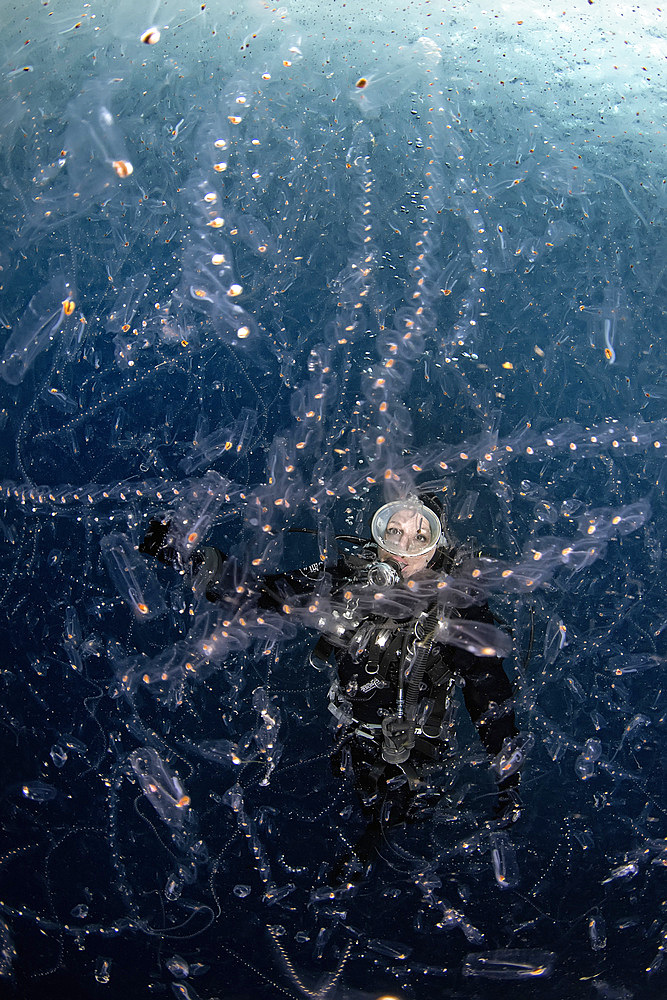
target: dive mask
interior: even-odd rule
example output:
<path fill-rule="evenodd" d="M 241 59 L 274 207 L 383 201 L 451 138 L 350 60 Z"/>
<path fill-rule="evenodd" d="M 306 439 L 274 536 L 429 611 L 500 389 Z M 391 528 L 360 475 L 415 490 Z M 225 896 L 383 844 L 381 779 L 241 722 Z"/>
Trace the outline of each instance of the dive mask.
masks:
<path fill-rule="evenodd" d="M 405 499 L 392 501 L 384 505 L 374 513 L 371 523 L 371 531 L 374 541 L 385 551 L 393 555 L 408 558 L 417 557 L 434 551 L 440 540 L 442 533 L 441 523 L 435 512 L 427 507 L 416 496 Z"/>

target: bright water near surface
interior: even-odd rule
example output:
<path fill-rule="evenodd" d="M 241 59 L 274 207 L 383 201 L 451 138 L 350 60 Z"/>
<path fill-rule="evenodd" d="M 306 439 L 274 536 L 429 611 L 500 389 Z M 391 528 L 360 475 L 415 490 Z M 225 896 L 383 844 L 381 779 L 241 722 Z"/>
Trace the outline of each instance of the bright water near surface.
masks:
<path fill-rule="evenodd" d="M 0 571 L 2 617 L 0 928 L 2 995 L 21 997 L 348 998 L 655 998 L 665 995 L 665 518 L 664 13 L 653 3 L 369 3 L 159 2 L 6 2 L 2 44 Z M 473 589 L 511 629 L 513 648 L 506 661 L 526 746 L 522 820 L 500 837 L 488 831 L 494 782 L 473 728 L 461 713 L 443 797 L 425 822 L 386 830 L 381 859 L 355 891 L 331 890 L 331 869 L 363 827 L 353 783 L 333 767 L 327 676 L 307 662 L 318 628 L 336 612 L 325 584 L 288 614 L 260 613 L 244 588 L 251 577 L 333 555 L 336 533 L 364 534 L 375 505 L 427 483 L 445 499 L 452 535 L 485 556 L 447 584 L 454 606 Z M 186 554 L 206 538 L 229 552 L 223 609 L 209 604 L 177 575 L 136 551 L 149 516 L 167 512 Z M 391 614 L 390 591 L 358 596 Z"/>

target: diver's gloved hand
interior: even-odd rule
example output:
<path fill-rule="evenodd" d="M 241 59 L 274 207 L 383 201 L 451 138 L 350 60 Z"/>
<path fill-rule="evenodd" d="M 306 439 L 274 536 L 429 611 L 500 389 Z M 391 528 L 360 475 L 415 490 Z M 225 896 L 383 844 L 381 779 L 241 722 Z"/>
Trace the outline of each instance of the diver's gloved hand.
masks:
<path fill-rule="evenodd" d="M 144 554 L 160 558 L 160 552 L 164 545 L 164 541 L 170 527 L 170 521 L 164 522 L 158 519 L 154 518 L 150 520 L 149 525 L 143 540 L 139 546 L 139 551 Z"/>
<path fill-rule="evenodd" d="M 522 811 L 522 804 L 517 783 L 500 788 L 493 813 L 493 818 L 490 824 L 494 829 L 505 829 L 511 826 L 520 819 Z"/>
<path fill-rule="evenodd" d="M 164 522 L 158 519 L 152 518 L 143 540 L 139 545 L 139 552 L 155 557 L 162 563 L 168 566 L 175 567 L 181 567 L 181 560 L 176 549 L 165 545 L 165 540 L 170 528 L 170 521 Z"/>
<path fill-rule="evenodd" d="M 195 592 L 204 595 L 210 603 L 221 603 L 228 596 L 229 586 L 222 578 L 223 567 L 228 555 L 213 546 L 207 546 L 193 552 L 190 560 Z"/>

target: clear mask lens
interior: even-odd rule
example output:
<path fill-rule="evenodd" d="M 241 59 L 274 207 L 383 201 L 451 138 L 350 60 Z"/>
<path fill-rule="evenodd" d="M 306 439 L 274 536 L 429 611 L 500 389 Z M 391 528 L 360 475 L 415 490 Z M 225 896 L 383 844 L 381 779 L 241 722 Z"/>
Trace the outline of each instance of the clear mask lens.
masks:
<path fill-rule="evenodd" d="M 371 524 L 371 531 L 374 540 L 384 551 L 397 556 L 408 558 L 418 557 L 433 551 L 437 545 L 442 533 L 441 525 L 438 516 L 417 499 L 396 500 L 384 505 L 374 514 Z"/>

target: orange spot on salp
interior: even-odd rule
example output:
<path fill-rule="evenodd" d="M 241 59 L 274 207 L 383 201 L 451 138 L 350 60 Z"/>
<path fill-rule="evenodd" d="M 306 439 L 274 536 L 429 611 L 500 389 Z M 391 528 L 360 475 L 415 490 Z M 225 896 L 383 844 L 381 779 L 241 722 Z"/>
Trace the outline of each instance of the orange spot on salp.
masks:
<path fill-rule="evenodd" d="M 193 544 L 197 541 L 198 537 L 198 532 L 191 532 L 187 537 L 187 539 L 188 543 Z"/>
<path fill-rule="evenodd" d="M 176 804 L 178 808 L 184 808 L 190 805 L 191 800 L 188 795 L 183 795 Z"/>
<path fill-rule="evenodd" d="M 69 317 L 74 312 L 75 306 L 74 300 L 70 299 L 65 299 L 62 303 L 64 314 Z"/>
<path fill-rule="evenodd" d="M 145 44 L 152 45 L 157 44 L 160 40 L 161 35 L 159 29 L 155 27 L 151 27 L 144 32 L 140 37 L 141 42 Z"/>
<path fill-rule="evenodd" d="M 441 289 L 443 295 L 448 296 L 451 294 L 452 290 L 453 289 L 446 288 L 448 289 Z"/>
<path fill-rule="evenodd" d="M 357 80 L 357 81 L 355 85 L 357 89 L 363 89 L 367 86 L 368 82 L 367 78 L 363 77 L 362 77 Z"/>
<path fill-rule="evenodd" d="M 126 178 L 133 173 L 133 166 L 130 161 L 124 160 L 114 160 L 112 163 L 113 169 L 120 178 Z"/>
<path fill-rule="evenodd" d="M 148 614 L 149 610 L 148 606 L 144 603 L 137 603 L 137 608 L 141 614 Z"/>
<path fill-rule="evenodd" d="M 130 325 L 126 323 L 124 324 L 123 324 L 121 328 L 122 332 L 129 332 L 130 328 Z"/>
<path fill-rule="evenodd" d="M 609 348 L 605 348 L 605 356 L 608 361 L 611 361 L 612 357 L 612 352 Z"/>

